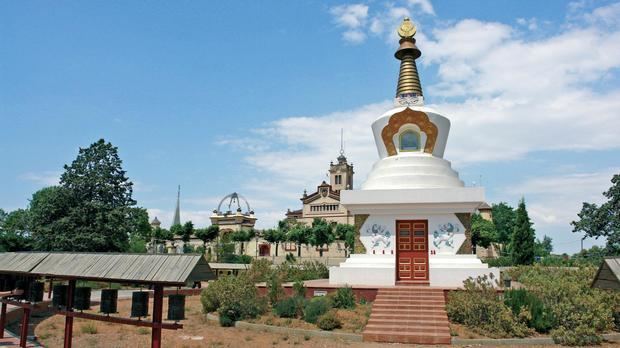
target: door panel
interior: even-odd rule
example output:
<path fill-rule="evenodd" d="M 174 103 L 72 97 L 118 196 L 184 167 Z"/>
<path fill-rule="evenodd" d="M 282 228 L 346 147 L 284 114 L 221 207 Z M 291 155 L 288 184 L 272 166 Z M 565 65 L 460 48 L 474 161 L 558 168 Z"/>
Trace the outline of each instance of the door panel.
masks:
<path fill-rule="evenodd" d="M 413 280 L 426 281 L 429 279 L 428 274 L 428 234 L 426 221 L 397 221 L 397 280 Z"/>

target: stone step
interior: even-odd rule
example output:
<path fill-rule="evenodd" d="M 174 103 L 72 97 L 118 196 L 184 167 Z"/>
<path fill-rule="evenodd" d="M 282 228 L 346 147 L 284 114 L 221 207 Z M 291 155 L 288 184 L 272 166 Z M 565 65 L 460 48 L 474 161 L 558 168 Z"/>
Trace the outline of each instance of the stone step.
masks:
<path fill-rule="evenodd" d="M 405 318 L 401 317 L 385 318 L 370 317 L 367 324 L 404 324 L 408 326 L 415 325 L 419 325 L 423 326 L 428 325 L 442 325 L 449 326 L 449 322 L 447 318 L 439 318 L 417 317 L 413 317 Z"/>
<path fill-rule="evenodd" d="M 397 306 L 401 304 L 408 304 L 429 305 L 436 306 L 444 308 L 445 302 L 442 300 L 430 300 L 408 299 L 386 299 L 380 298 L 382 299 L 376 299 L 373 303 L 374 305 L 379 304 L 390 304 L 394 306 Z"/>
<path fill-rule="evenodd" d="M 372 307 L 373 310 L 378 309 L 378 310 L 383 309 L 394 311 L 420 310 L 436 310 L 441 312 L 445 311 L 443 305 L 423 304 L 417 304 L 399 303 L 397 307 L 393 304 L 385 303 L 374 303 Z"/>
<path fill-rule="evenodd" d="M 395 330 L 408 332 L 414 330 L 418 330 L 433 332 L 437 331 L 446 332 L 450 332 L 450 327 L 447 321 L 440 321 L 434 322 L 430 321 L 424 322 L 420 322 L 420 318 L 416 321 L 407 321 L 403 320 L 399 321 L 396 319 L 392 319 L 389 321 L 385 321 L 377 319 L 373 320 L 369 320 L 366 326 L 366 330 L 383 329 L 388 330 Z"/>
<path fill-rule="evenodd" d="M 369 319 L 385 320 L 383 319 L 394 320 L 422 320 L 427 319 L 430 321 L 448 321 L 447 315 L 438 313 L 436 314 L 413 314 L 403 315 L 402 313 L 392 314 L 384 313 L 386 314 L 380 313 L 370 315 Z"/>
<path fill-rule="evenodd" d="M 443 290 L 393 290 L 381 289 L 376 293 L 380 294 L 401 295 L 410 295 L 408 294 L 415 295 L 443 295 Z"/>
<path fill-rule="evenodd" d="M 435 326 L 400 326 L 377 324 L 370 324 L 366 326 L 366 330 L 371 331 L 378 331 L 384 333 L 390 333 L 397 334 L 402 332 L 413 333 L 428 334 L 441 333 L 445 334 L 450 335 L 450 331 L 449 327 Z"/>
<path fill-rule="evenodd" d="M 427 314 L 442 313 L 446 313 L 444 308 L 438 306 L 430 307 L 425 307 L 421 308 L 418 306 L 407 306 L 403 305 L 396 307 L 393 305 L 383 305 L 379 304 L 372 306 L 372 312 L 381 313 L 388 313 L 411 314 Z"/>
<path fill-rule="evenodd" d="M 375 299 L 382 298 L 416 298 L 428 300 L 440 299 L 444 300 L 446 298 L 441 294 L 391 294 L 387 294 L 379 293 L 375 298 Z"/>
<path fill-rule="evenodd" d="M 384 333 L 380 331 L 365 331 L 363 334 L 363 341 L 368 341 L 394 343 L 419 344 L 451 344 L 451 337 L 449 334 L 441 333 L 424 334 L 403 332 L 399 333 Z"/>
<path fill-rule="evenodd" d="M 414 295 L 410 296 L 388 295 L 377 295 L 375 299 L 376 300 L 400 300 L 398 299 L 407 300 L 432 301 L 440 301 L 445 302 L 445 298 L 442 296 L 416 296 Z"/>

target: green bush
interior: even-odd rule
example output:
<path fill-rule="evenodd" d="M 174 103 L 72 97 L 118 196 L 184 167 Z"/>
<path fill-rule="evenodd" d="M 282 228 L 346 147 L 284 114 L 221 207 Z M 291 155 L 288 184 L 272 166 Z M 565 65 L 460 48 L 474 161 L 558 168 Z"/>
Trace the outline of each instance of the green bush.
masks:
<path fill-rule="evenodd" d="M 509 256 L 498 256 L 500 257 L 483 260 L 490 266 L 488 267 L 506 267 L 511 266 L 513 265 L 512 258 Z"/>
<path fill-rule="evenodd" d="M 465 325 L 470 329 L 480 334 L 494 338 L 513 337 L 524 337 L 529 335 L 533 332 L 525 324 L 516 320 L 512 312 L 499 298 L 496 291 L 488 278 L 485 276 L 474 279 L 469 279 L 464 282 L 464 291 L 450 291 L 448 302 L 446 305 L 448 316 L 452 322 Z"/>
<path fill-rule="evenodd" d="M 313 259 L 313 261 L 305 261 L 298 263 L 285 262 L 279 265 L 273 272 L 284 282 L 289 281 L 302 280 L 323 279 L 329 277 L 329 269 L 322 263 Z"/>
<path fill-rule="evenodd" d="M 219 313 L 219 320 L 220 326 L 225 327 L 230 327 L 234 326 L 236 320 L 230 317 L 228 311 L 223 311 L 223 313 Z"/>
<path fill-rule="evenodd" d="M 287 255 L 286 253 L 285 261 L 290 263 L 294 263 L 296 262 L 296 258 L 292 253 L 288 253 Z"/>
<path fill-rule="evenodd" d="M 271 265 L 272 267 L 272 262 L 267 259 L 256 259 L 252 261 L 250 268 L 247 273 L 247 275 L 251 280 L 252 282 L 257 283 L 262 282 L 266 282 L 272 272 Z"/>
<path fill-rule="evenodd" d="M 306 294 L 306 288 L 303 281 L 302 280 L 298 280 L 294 282 L 293 286 L 293 290 L 294 296 L 298 296 L 304 298 L 305 298 Z"/>
<path fill-rule="evenodd" d="M 276 274 L 271 274 L 267 280 L 267 295 L 269 302 L 273 305 L 277 302 L 284 297 L 284 291 L 281 280 Z"/>
<path fill-rule="evenodd" d="M 331 301 L 327 297 L 324 296 L 320 297 L 315 297 L 313 298 L 305 304 L 303 312 L 303 317 L 306 322 L 312 323 L 316 323 L 319 317 L 328 312 L 331 308 Z"/>
<path fill-rule="evenodd" d="M 341 322 L 334 311 L 331 311 L 326 313 L 319 317 L 317 321 L 317 325 L 321 330 L 325 330 L 329 331 L 333 330 L 342 326 Z"/>
<path fill-rule="evenodd" d="M 300 316 L 302 312 L 304 307 L 305 299 L 297 296 L 292 296 L 279 301 L 273 307 L 273 311 L 277 316 L 287 318 L 296 318 Z"/>
<path fill-rule="evenodd" d="M 338 289 L 333 298 L 333 304 L 334 308 L 350 309 L 355 308 L 356 304 L 355 296 L 351 287 L 346 286 Z"/>
<path fill-rule="evenodd" d="M 620 331 L 620 311 L 616 310 L 613 315 L 614 321 L 615 330 L 618 331 Z"/>
<path fill-rule="evenodd" d="M 597 333 L 595 328 L 582 324 L 570 330 L 562 326 L 551 331 L 551 335 L 555 343 L 570 346 L 585 346 L 598 345 L 602 342 L 602 338 Z"/>
<path fill-rule="evenodd" d="M 551 333 L 556 343 L 581 345 L 602 340 L 599 334 L 610 330 L 613 326 L 613 312 L 617 309 L 609 304 L 620 303 L 620 294 L 596 289 L 590 286 L 597 268 L 591 267 L 570 268 L 562 267 L 543 267 L 539 265 L 527 267 L 516 267 L 509 271 L 515 279 L 522 283 L 534 294 L 539 298 L 555 319 L 555 324 Z"/>
<path fill-rule="evenodd" d="M 541 300 L 533 294 L 524 289 L 512 289 L 514 290 L 509 290 L 504 293 L 504 302 L 512 311 L 515 316 L 524 320 L 529 327 L 535 329 L 537 332 L 544 333 L 548 332 L 554 325 L 554 320 L 552 314 L 544 306 Z"/>
<path fill-rule="evenodd" d="M 211 283 L 201 292 L 201 301 L 204 313 L 208 313 L 217 311 L 220 317 L 224 316 L 224 322 L 229 319 L 233 321 L 249 318 L 253 318 L 265 312 L 266 306 L 264 299 L 258 297 L 257 289 L 254 284 L 248 277 L 242 275 L 237 277 L 231 276 L 222 277 Z"/>

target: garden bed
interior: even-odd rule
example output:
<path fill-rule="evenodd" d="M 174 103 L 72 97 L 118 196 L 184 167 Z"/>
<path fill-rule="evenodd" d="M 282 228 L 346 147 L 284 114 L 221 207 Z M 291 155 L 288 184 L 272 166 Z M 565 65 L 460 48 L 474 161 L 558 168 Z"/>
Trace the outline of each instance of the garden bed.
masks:
<path fill-rule="evenodd" d="M 370 302 L 365 304 L 358 304 L 355 309 L 350 310 L 346 309 L 336 309 L 336 315 L 340 320 L 342 324 L 341 328 L 335 329 L 335 332 L 357 333 L 361 333 L 367 322 L 369 317 L 372 305 Z M 318 330 L 316 325 L 297 318 L 281 318 L 270 311 L 257 318 L 245 320 L 248 322 L 253 323 L 274 326 L 312 330 Z"/>
<path fill-rule="evenodd" d="M 620 293 L 590 288 L 595 269 L 590 267 L 576 268 L 551 268 L 536 266 L 523 266 L 513 268 L 509 271 L 511 278 L 523 284 L 523 288 L 507 290 L 499 295 L 493 287 L 488 279 L 482 278 L 465 282 L 465 290 L 450 292 L 446 308 L 451 324 L 452 335 L 462 338 L 485 338 L 504 339 L 532 337 L 542 340 L 551 339 L 555 342 L 567 345 L 589 345 L 601 343 L 603 334 L 612 332 L 620 327 L 618 317 L 614 318 L 614 313 L 620 311 Z"/>

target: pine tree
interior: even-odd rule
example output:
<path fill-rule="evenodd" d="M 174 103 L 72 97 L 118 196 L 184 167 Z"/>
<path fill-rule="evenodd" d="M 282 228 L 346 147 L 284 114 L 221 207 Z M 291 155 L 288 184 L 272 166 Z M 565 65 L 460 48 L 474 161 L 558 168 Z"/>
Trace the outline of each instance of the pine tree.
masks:
<path fill-rule="evenodd" d="M 512 258 L 514 265 L 528 265 L 533 263 L 535 254 L 535 233 L 528 215 L 524 199 L 520 200 L 516 213 L 514 231 L 512 235 L 511 250 Z"/>

